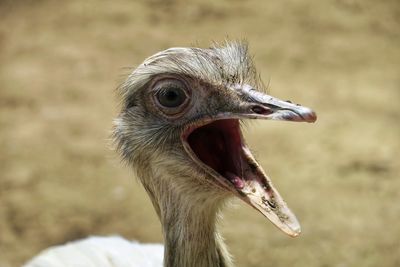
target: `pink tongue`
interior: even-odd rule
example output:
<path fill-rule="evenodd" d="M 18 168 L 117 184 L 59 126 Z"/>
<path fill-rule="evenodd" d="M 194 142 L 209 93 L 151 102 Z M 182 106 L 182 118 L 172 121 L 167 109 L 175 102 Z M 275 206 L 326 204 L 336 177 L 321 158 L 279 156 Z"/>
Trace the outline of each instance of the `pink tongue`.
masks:
<path fill-rule="evenodd" d="M 235 188 L 239 189 L 243 189 L 245 184 L 244 185 L 244 181 L 241 178 L 234 174 L 230 172 L 226 172 L 225 175 L 225 177 L 227 177 L 235 187 Z"/>

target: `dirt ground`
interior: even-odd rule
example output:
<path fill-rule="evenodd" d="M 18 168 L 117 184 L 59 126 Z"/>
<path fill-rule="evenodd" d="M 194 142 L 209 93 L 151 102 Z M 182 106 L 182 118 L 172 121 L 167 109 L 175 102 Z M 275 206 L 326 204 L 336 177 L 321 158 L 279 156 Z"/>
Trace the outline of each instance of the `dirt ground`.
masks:
<path fill-rule="evenodd" d="M 262 77 L 270 86 L 270 93 L 280 98 L 289 99 L 314 108 L 320 117 L 316 124 L 304 124 L 273 122 L 256 122 L 245 133 L 248 141 L 277 187 L 302 224 L 303 233 L 296 240 L 285 236 L 254 210 L 237 201 L 234 207 L 227 209 L 221 227 L 237 266 L 297 266 L 301 267 L 400 266 L 400 162 L 398 156 L 400 149 L 400 1 L 345 0 L 277 1 L 174 1 L 9 1 L 1 0 L 0 8 L 0 267 L 18 266 L 44 248 L 91 235 L 106 235 L 117 234 L 144 242 L 162 242 L 159 222 L 143 189 L 132 176 L 131 171 L 122 165 L 110 147 L 109 137 L 113 118 L 117 112 L 115 89 L 134 66 L 153 53 L 172 46 L 209 46 L 211 42 L 226 39 L 247 39 Z"/>

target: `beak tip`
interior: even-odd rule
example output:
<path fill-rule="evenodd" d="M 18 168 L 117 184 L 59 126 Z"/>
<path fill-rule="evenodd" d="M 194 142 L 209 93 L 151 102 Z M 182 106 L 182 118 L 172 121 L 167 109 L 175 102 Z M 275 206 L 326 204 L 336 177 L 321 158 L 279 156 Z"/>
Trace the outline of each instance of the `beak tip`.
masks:
<path fill-rule="evenodd" d="M 293 216 L 293 220 L 291 224 L 290 225 L 286 225 L 289 227 L 290 231 L 289 235 L 292 237 L 298 237 L 296 236 L 300 235 L 301 231 L 301 227 L 298 221 L 297 222 L 297 218 L 294 217 L 294 214 Z"/>
<path fill-rule="evenodd" d="M 294 113 L 298 115 L 299 122 L 300 121 L 302 121 L 310 123 L 314 123 L 317 119 L 317 115 L 315 111 L 314 111 L 310 108 L 302 106 L 297 106 L 297 111 L 294 111 Z"/>
<path fill-rule="evenodd" d="M 290 237 L 294 238 L 299 236 L 301 233 L 301 231 L 297 232 L 296 232 L 290 235 Z"/>
<path fill-rule="evenodd" d="M 312 110 L 310 109 L 308 113 L 304 114 L 306 115 L 304 116 L 307 122 L 312 123 L 316 122 L 317 118 L 317 117 L 316 113 Z"/>
<path fill-rule="evenodd" d="M 301 228 L 299 225 L 298 228 L 294 229 L 293 228 L 293 232 L 294 232 L 292 236 L 295 237 L 299 236 L 301 233 Z"/>

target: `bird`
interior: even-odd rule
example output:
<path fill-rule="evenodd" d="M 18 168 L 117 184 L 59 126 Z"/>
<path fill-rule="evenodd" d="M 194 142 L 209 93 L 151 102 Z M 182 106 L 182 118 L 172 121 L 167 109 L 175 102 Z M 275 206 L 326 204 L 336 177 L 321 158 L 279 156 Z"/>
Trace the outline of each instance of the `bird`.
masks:
<path fill-rule="evenodd" d="M 124 162 L 133 169 L 148 195 L 161 223 L 164 244 L 143 244 L 116 236 L 106 237 L 92 237 L 47 249 L 27 263 L 24 267 L 67 267 L 71 266 L 132 267 L 163 266 L 222 267 L 233 266 L 233 261 L 218 229 L 222 209 L 229 200 L 237 197 L 259 212 L 285 233 L 293 237 L 299 235 L 301 231 L 298 220 L 282 198 L 249 148 L 242 133 L 244 123 L 249 119 L 259 119 L 315 123 L 317 114 L 310 108 L 270 96 L 257 71 L 247 43 L 242 41 L 227 41 L 220 44 L 215 43 L 208 48 L 186 47 L 174 47 L 157 53 L 149 57 L 131 73 L 119 88 L 120 110 L 114 121 L 112 134 L 116 149 Z"/>

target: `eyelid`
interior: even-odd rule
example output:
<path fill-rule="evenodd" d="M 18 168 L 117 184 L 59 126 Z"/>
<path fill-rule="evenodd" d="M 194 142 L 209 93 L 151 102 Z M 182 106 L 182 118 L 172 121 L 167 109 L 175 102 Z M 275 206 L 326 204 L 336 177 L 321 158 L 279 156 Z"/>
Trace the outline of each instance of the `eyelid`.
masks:
<path fill-rule="evenodd" d="M 174 86 L 179 85 L 179 87 L 183 89 L 185 91 L 187 91 L 186 88 L 187 87 L 186 84 L 179 80 L 171 78 L 168 78 L 164 79 L 157 81 L 154 85 L 152 89 L 152 91 L 157 91 L 163 88 L 170 86 Z"/>

